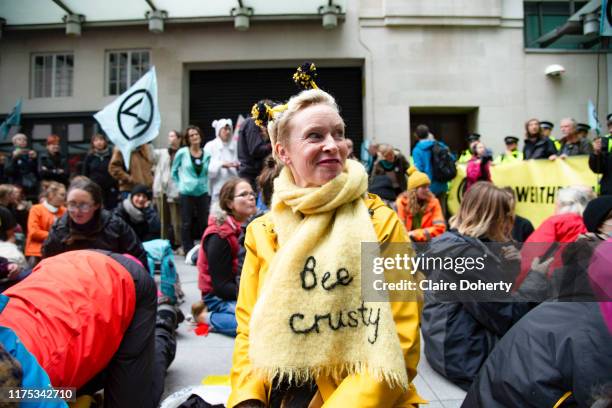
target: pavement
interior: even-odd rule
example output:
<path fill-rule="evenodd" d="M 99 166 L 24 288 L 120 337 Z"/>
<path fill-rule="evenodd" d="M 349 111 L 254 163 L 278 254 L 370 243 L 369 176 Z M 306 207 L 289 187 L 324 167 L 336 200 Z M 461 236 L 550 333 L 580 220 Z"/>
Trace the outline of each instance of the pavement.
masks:
<path fill-rule="evenodd" d="M 180 325 L 177 334 L 177 349 L 176 358 L 168 370 L 165 387 L 164 398 L 176 391 L 188 386 L 200 384 L 203 378 L 210 375 L 228 375 L 230 371 L 234 339 L 230 337 L 214 333 L 204 336 L 197 336 L 189 324 L 185 322 Z M 456 408 L 460 406 L 465 396 L 465 392 L 434 371 L 427 362 L 421 350 L 421 357 L 414 383 L 420 395 L 429 401 L 428 408 Z M 185 265 L 183 257 L 177 256 L 175 260 L 185 294 L 185 301 L 180 307 L 187 317 L 190 313 L 191 304 L 199 299 L 200 293 L 197 287 L 197 270 L 195 266 Z"/>

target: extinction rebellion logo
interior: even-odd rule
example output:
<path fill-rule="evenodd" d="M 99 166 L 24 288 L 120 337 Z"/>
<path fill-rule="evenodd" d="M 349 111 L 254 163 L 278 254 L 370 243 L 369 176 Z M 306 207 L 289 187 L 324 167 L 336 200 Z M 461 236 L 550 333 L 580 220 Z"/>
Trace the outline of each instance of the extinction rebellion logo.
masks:
<path fill-rule="evenodd" d="M 135 139 L 146 133 L 150 126 L 153 120 L 154 110 L 153 100 L 149 92 L 144 89 L 139 89 L 130 94 L 121 104 L 117 112 L 117 121 L 120 132 L 128 141 Z"/>

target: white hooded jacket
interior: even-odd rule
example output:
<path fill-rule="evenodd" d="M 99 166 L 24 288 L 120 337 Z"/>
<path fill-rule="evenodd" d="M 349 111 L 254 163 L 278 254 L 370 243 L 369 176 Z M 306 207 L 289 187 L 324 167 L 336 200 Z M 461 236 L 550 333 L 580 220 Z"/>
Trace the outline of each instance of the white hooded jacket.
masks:
<path fill-rule="evenodd" d="M 218 201 L 220 191 L 224 183 L 230 179 L 238 176 L 238 172 L 236 168 L 225 168 L 221 165 L 225 162 L 238 162 L 237 151 L 237 141 L 233 137 L 226 143 L 221 140 L 219 136 L 220 130 L 229 124 L 231 133 L 233 131 L 231 119 L 222 119 L 213 121 L 212 125 L 215 129 L 215 139 L 207 143 L 204 148 L 205 154 L 210 155 L 210 161 L 208 169 L 209 187 L 209 193 L 211 196 L 211 205 Z"/>

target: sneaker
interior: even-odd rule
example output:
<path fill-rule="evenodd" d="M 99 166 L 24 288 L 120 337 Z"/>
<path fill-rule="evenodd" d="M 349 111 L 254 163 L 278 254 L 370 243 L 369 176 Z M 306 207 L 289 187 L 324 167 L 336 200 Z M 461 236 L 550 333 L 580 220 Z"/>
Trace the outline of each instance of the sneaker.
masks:
<path fill-rule="evenodd" d="M 196 259 L 197 259 L 197 254 L 201 245 L 197 244 L 189 250 L 185 256 L 185 264 L 190 265 L 195 265 L 194 258 L 194 254 Z"/>

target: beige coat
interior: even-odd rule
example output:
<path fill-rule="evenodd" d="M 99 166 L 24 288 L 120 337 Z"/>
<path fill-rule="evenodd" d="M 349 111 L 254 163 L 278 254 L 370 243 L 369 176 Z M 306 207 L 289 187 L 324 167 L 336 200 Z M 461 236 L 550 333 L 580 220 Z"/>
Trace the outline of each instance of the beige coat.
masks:
<path fill-rule="evenodd" d="M 110 161 L 108 170 L 110 175 L 118 181 L 119 188 L 120 192 L 131 191 L 136 184 L 144 184 L 151 190 L 153 183 L 153 170 L 155 162 L 153 150 L 150 144 L 144 144 L 131 153 L 130 164 L 130 168 L 127 172 L 122 155 L 119 149 L 115 147 Z"/>

